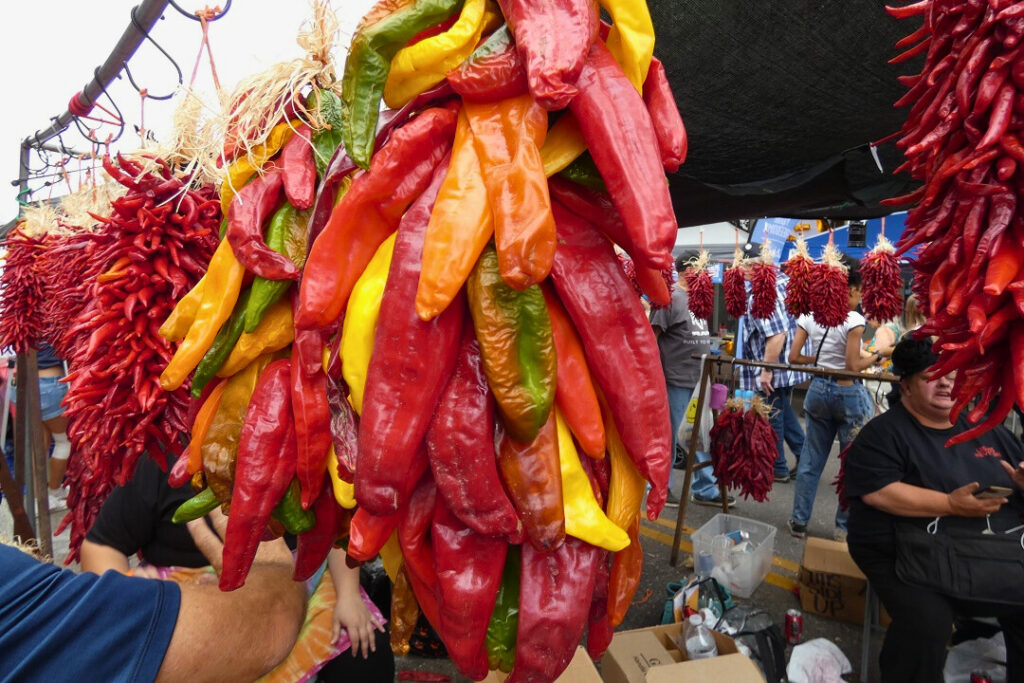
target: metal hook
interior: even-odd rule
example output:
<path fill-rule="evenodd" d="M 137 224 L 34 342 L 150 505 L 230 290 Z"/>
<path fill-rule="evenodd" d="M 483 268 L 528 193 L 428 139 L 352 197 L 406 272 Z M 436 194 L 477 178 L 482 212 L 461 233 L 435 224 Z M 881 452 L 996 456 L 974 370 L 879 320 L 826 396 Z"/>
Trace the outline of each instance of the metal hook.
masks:
<path fill-rule="evenodd" d="M 201 19 L 198 15 L 198 12 L 193 12 L 191 13 L 184 9 L 172 0 L 168 0 L 169 4 L 182 15 L 190 19 L 197 21 L 201 21 Z M 227 0 L 225 7 L 221 10 L 212 18 L 206 19 L 207 23 L 211 23 L 214 21 L 218 20 L 228 12 L 232 4 L 232 0 Z"/>
<path fill-rule="evenodd" d="M 167 59 L 175 69 L 177 73 L 177 84 L 180 88 L 183 82 L 183 75 L 179 66 L 170 54 L 152 38 L 148 31 L 140 23 L 137 19 L 136 14 L 139 6 L 134 6 L 131 11 L 131 20 L 137 30 L 143 34 L 144 38 L 157 48 Z M 143 89 L 136 83 L 134 79 L 127 61 L 123 61 L 123 69 L 127 76 L 129 81 L 134 88 L 141 93 Z M 168 100 L 173 97 L 177 89 L 176 87 L 172 92 L 166 95 L 154 96 L 146 92 L 145 97 L 155 100 Z"/>
<path fill-rule="evenodd" d="M 926 529 L 929 534 L 934 535 L 938 532 L 939 522 L 940 518 L 938 515 L 934 520 L 927 525 Z"/>
<path fill-rule="evenodd" d="M 99 77 L 99 67 L 94 68 L 94 75 L 96 82 L 100 84 L 101 90 L 116 112 L 119 123 L 118 132 L 106 142 L 110 144 L 119 140 L 125 130 L 124 117 L 116 103 L 107 91 L 100 78 Z"/>

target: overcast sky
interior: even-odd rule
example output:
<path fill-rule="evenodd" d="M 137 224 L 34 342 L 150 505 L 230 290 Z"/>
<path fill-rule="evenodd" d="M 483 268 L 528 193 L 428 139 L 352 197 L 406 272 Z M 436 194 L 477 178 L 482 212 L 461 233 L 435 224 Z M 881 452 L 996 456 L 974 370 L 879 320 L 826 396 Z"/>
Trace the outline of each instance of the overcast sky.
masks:
<path fill-rule="evenodd" d="M 131 8 L 142 0 L 107 0 L 87 3 L 80 0 L 37 0 L 5 4 L 0 30 L 0 64 L 4 65 L 2 80 L 5 105 L 0 116 L 0 130 L 4 130 L 0 152 L 0 224 L 17 215 L 16 188 L 9 183 L 17 179 L 20 140 L 49 126 L 51 118 L 63 114 L 71 97 L 88 83 L 95 68 L 102 64 L 129 23 Z M 210 25 L 209 36 L 221 85 L 230 91 L 238 81 L 277 62 L 302 56 L 295 37 L 311 10 L 304 0 L 235 0 L 226 16 Z M 200 25 L 169 7 L 150 35 L 179 63 L 186 82 L 190 79 L 201 39 Z M 168 93 L 176 84 L 176 71 L 152 45 L 145 41 L 129 64 L 138 85 L 157 95 Z M 140 123 L 140 97 L 123 76 L 109 90 L 129 125 L 117 147 L 126 151 L 139 147 L 139 140 L 130 125 Z M 333 4 L 343 25 L 334 59 L 340 74 L 353 27 L 374 0 L 336 0 Z M 145 104 L 145 124 L 161 139 L 166 139 L 174 104 L 148 99 Z M 72 125 L 63 136 L 64 144 L 79 151 L 88 151 L 88 144 Z M 212 94 L 212 81 L 205 55 L 196 81 L 200 89 Z M 66 193 L 66 186 L 38 190 L 33 199 Z M 178 0 L 178 4 L 187 9 L 203 8 L 192 0 Z M 41 167 L 43 162 L 34 157 L 32 167 Z M 77 188 L 77 178 L 72 174 L 72 187 Z"/>

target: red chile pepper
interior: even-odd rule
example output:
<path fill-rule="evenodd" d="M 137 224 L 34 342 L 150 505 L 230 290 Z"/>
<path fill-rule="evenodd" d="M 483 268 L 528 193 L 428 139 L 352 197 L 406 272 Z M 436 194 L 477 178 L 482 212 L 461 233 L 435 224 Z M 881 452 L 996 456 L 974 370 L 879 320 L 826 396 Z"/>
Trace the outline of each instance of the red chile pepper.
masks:
<path fill-rule="evenodd" d="M 984 292 L 990 295 L 997 296 L 1001 294 L 1010 283 L 1018 279 L 1017 275 L 1024 260 L 1024 247 L 1014 239 L 1004 241 L 1000 249 L 996 250 L 986 267 Z"/>
<path fill-rule="evenodd" d="M 594 586 L 598 559 L 604 556 L 601 550 L 573 537 L 567 537 L 564 544 L 552 552 L 546 553 L 540 552 L 528 544 L 523 545 L 515 665 L 506 683 L 522 683 L 528 681 L 555 681 L 568 665 L 583 634 Z"/>
<path fill-rule="evenodd" d="M 416 312 L 414 303 L 419 278 L 424 235 L 435 198 L 447 168 L 446 160 L 437 167 L 430 185 L 404 216 L 399 227 L 392 262 L 383 296 L 372 356 L 368 370 L 359 437 L 359 447 L 355 479 L 356 497 L 370 512 L 383 515 L 397 511 L 401 505 L 400 493 L 409 464 L 421 446 L 435 408 L 454 367 L 462 331 L 465 303 L 458 296 L 447 309 L 429 322 L 422 321 Z M 429 358 L 423 355 L 424 348 L 432 350 Z"/>
<path fill-rule="evenodd" d="M 332 441 L 331 424 L 331 413 L 328 403 L 327 377 L 322 370 L 308 376 L 300 367 L 301 361 L 295 358 L 291 368 L 291 390 L 297 451 L 296 474 L 300 485 L 302 508 L 309 509 L 320 494 L 325 478 L 328 456 Z M 293 346 L 293 357 L 301 352 L 299 346 Z"/>
<path fill-rule="evenodd" d="M 432 539 L 430 529 L 436 506 L 436 486 L 428 472 L 420 481 L 409 497 L 408 506 L 402 515 L 398 527 L 398 538 L 404 561 L 404 566 L 417 601 L 428 622 L 438 631 L 447 646 L 448 642 L 441 628 L 438 575 L 435 563 Z"/>
<path fill-rule="evenodd" d="M 613 555 L 608 595 L 608 608 L 609 622 L 613 628 L 619 626 L 623 621 L 638 587 L 642 573 L 643 557 L 643 551 L 639 537 L 640 519 L 638 515 L 627 530 L 631 542 L 627 547 Z"/>
<path fill-rule="evenodd" d="M 685 127 L 670 86 L 664 66 L 658 58 L 653 58 L 643 85 L 643 98 L 651 118 L 661 155 L 662 164 L 665 170 L 674 173 L 685 160 L 688 149 L 688 140 Z"/>
<path fill-rule="evenodd" d="M 540 105 L 551 111 L 564 109 L 577 93 L 575 84 L 582 71 L 589 47 L 597 35 L 599 20 L 597 4 L 590 0 L 499 0 L 498 4 L 510 26 L 526 72 L 530 93 Z"/>
<path fill-rule="evenodd" d="M 312 507 L 316 519 L 313 528 L 297 535 L 295 566 L 292 580 L 303 581 L 309 578 L 320 568 L 334 544 L 345 532 L 351 517 L 349 511 L 342 508 L 336 501 L 331 484 L 328 480 L 323 479 L 321 490 Z"/>
<path fill-rule="evenodd" d="M 338 471 L 340 479 L 353 484 L 358 448 L 358 417 L 348 400 L 348 389 L 343 380 L 329 377 L 327 398 L 331 416 L 330 429 L 332 442 L 339 466 Z"/>
<path fill-rule="evenodd" d="M 639 471 L 653 486 L 646 505 L 649 518 L 656 520 L 664 504 L 670 465 L 670 435 L 667 399 L 655 338 L 640 303 L 622 272 L 611 246 L 596 229 L 557 203 L 553 204 L 558 232 L 559 244 L 551 274 L 552 281 L 582 340 L 589 368 L 610 406 L 627 451 Z"/>
<path fill-rule="evenodd" d="M 300 328 L 325 328 L 336 320 L 344 309 L 353 286 L 380 245 L 397 227 L 405 210 L 423 191 L 430 182 L 438 164 L 447 152 L 454 135 L 457 116 L 448 108 L 431 108 L 394 132 L 385 145 L 374 155 L 370 171 L 355 178 L 349 191 L 333 211 L 327 224 L 312 246 L 301 283 L 299 312 L 294 324 Z"/>
<path fill-rule="evenodd" d="M 249 271 L 268 280 L 298 279 L 299 270 L 290 259 L 267 246 L 262 235 L 264 222 L 276 207 L 282 184 L 281 171 L 275 169 L 253 180 L 240 190 L 232 200 L 229 210 L 226 236 L 237 259 Z"/>
<path fill-rule="evenodd" d="M 599 661 L 610 644 L 614 634 L 614 628 L 611 624 L 608 611 L 608 595 L 610 578 L 609 557 L 608 551 L 602 551 L 597 562 L 594 587 L 587 622 L 587 632 L 586 647 L 588 654 L 593 661 Z"/>
<path fill-rule="evenodd" d="M 1013 111 L 1013 105 L 1016 88 L 1012 83 L 1005 83 L 1000 89 L 993 103 L 989 119 L 989 125 L 984 137 L 977 144 L 977 149 L 983 149 L 998 142 L 1007 131 Z"/>
<path fill-rule="evenodd" d="M 553 410 L 548 421 L 541 429 L 536 438 L 530 444 L 522 444 L 513 440 L 498 423 L 496 438 L 498 442 L 498 463 L 504 484 L 523 524 L 525 533 L 531 544 L 546 552 L 560 546 L 565 538 L 565 521 L 555 417 Z"/>
<path fill-rule="evenodd" d="M 571 211 L 594 225 L 609 239 L 621 247 L 632 256 L 638 252 L 633 243 L 619 213 L 607 195 L 557 177 L 553 177 L 548 179 L 550 195 Z M 659 267 L 644 264 L 637 261 L 634 256 L 635 273 L 642 290 L 656 306 L 668 306 L 671 302 L 671 293 Z"/>
<path fill-rule="evenodd" d="M 355 561 L 364 562 L 372 560 L 379 552 L 393 532 L 397 529 L 405 510 L 384 516 L 374 516 L 361 506 L 355 510 L 349 529 L 348 555 Z M 408 499 L 417 484 L 428 469 L 427 457 L 424 449 L 419 449 L 409 470 L 404 478 L 403 499 Z"/>
<path fill-rule="evenodd" d="M 311 130 L 307 124 L 301 124 L 289 140 L 281 149 L 279 164 L 281 168 L 284 191 L 289 203 L 297 209 L 302 210 L 312 207 L 315 199 L 317 174 L 311 139 Z"/>
<path fill-rule="evenodd" d="M 450 658 L 462 674 L 475 680 L 483 679 L 489 670 L 485 646 L 485 637 L 500 586 L 508 547 L 507 540 L 479 534 L 462 523 L 446 506 L 441 496 L 437 496 L 430 533 L 438 585 L 440 622 L 438 632 L 442 634 Z"/>
<path fill-rule="evenodd" d="M 591 458 L 600 459 L 604 457 L 605 445 L 605 434 L 601 411 L 591 375 L 586 363 L 583 346 L 569 316 L 549 285 L 543 285 L 542 289 L 551 321 L 557 360 L 556 402 L 581 448 Z"/>
<path fill-rule="evenodd" d="M 270 363 L 263 371 L 251 398 L 239 440 L 231 507 L 225 538 L 220 586 L 221 590 L 229 591 L 240 587 L 244 582 L 271 514 L 293 478 L 295 471 L 295 441 L 289 387 L 291 363 L 287 358 Z"/>
<path fill-rule="evenodd" d="M 528 88 L 526 74 L 508 26 L 506 25 L 498 29 L 484 42 L 471 55 L 462 65 L 447 74 L 447 79 L 455 92 L 468 101 L 497 101 L 517 96 L 526 93 Z"/>
<path fill-rule="evenodd" d="M 591 46 L 587 61 L 578 81 L 579 94 L 569 105 L 579 122 L 581 130 L 612 199 L 624 222 L 635 250 L 630 255 L 645 264 L 660 269 L 670 266 L 672 249 L 675 243 L 677 226 L 667 183 L 662 180 L 664 174 L 657 140 L 651 118 L 641 97 L 603 43 L 595 41 Z M 609 140 L 630 140 L 629 146 L 608 144 Z"/>
<path fill-rule="evenodd" d="M 493 428 L 495 406 L 481 363 L 480 352 L 471 323 L 467 320 L 464 325 L 456 366 L 436 408 L 426 438 L 427 450 L 432 471 L 442 498 L 453 514 L 474 531 L 489 536 L 503 536 L 521 540 L 522 526 L 499 478 Z"/>

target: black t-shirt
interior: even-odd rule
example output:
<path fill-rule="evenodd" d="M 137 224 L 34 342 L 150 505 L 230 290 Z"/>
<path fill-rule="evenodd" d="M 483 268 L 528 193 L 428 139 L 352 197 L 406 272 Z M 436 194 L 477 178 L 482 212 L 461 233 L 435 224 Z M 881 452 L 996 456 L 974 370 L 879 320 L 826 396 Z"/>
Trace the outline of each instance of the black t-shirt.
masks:
<path fill-rule="evenodd" d="M 997 485 L 1017 489 L 999 462 L 1004 459 L 1015 467 L 1024 459 L 1024 449 L 1008 430 L 1000 426 L 972 440 L 948 448 L 944 445 L 949 438 L 969 428 L 964 416 L 950 429 L 933 429 L 919 423 L 900 402 L 886 412 L 867 423 L 854 440 L 845 462 L 845 492 L 850 504 L 848 527 L 850 542 L 884 544 L 893 542 L 893 522 L 910 519 L 889 514 L 862 502 L 861 496 L 874 492 L 891 483 L 900 482 L 947 493 L 976 480 L 981 487 Z M 1019 525 L 1024 517 L 1024 497 L 1018 490 L 1001 509 L 990 518 L 993 531 L 1005 530 Z M 915 518 L 915 522 L 925 526 L 932 518 Z"/>
<path fill-rule="evenodd" d="M 174 512 L 180 504 L 195 494 L 190 487 L 172 488 L 167 481 L 167 477 L 150 458 L 142 458 L 132 479 L 125 486 L 115 488 L 103 505 L 95 522 L 86 537 L 89 541 L 109 546 L 129 556 L 141 551 L 142 557 L 151 564 L 159 566 L 204 567 L 210 563 L 196 547 L 185 525 L 171 522 Z"/>

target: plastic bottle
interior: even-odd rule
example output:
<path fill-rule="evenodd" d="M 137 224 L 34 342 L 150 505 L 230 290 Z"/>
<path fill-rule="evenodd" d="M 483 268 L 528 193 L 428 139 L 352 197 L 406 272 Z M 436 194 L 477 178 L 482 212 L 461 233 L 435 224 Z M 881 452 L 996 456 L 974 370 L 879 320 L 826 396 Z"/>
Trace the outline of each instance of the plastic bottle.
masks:
<path fill-rule="evenodd" d="M 743 392 L 743 396 L 744 410 L 747 411 L 751 409 L 754 392 L 751 390 L 747 390 Z"/>
<path fill-rule="evenodd" d="M 717 648 L 713 636 L 704 623 L 703 617 L 699 614 L 693 614 L 683 629 L 683 648 L 687 654 L 687 658 L 691 660 L 714 657 L 718 655 Z"/>
<path fill-rule="evenodd" d="M 735 389 L 733 395 L 734 399 L 741 401 L 743 400 L 743 398 L 744 392 L 740 389 Z"/>

